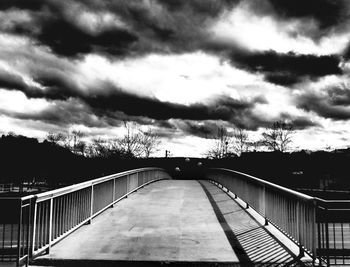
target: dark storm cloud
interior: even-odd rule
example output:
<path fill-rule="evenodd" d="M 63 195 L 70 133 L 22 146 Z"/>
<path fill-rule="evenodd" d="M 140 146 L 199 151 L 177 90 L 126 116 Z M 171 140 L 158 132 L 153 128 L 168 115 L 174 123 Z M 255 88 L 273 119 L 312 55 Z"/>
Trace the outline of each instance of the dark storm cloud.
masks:
<path fill-rule="evenodd" d="M 275 121 L 283 121 L 287 122 L 292 126 L 294 130 L 302 130 L 313 127 L 318 126 L 319 126 L 319 123 L 307 117 L 303 116 L 295 116 L 291 114 L 287 113 L 282 113 L 278 119 Z"/>
<path fill-rule="evenodd" d="M 109 120 L 103 117 L 96 117 L 89 109 L 89 108 L 83 105 L 76 100 L 61 102 L 63 101 L 57 101 L 43 110 L 36 112 L 20 112 L 8 111 L 0 109 L 0 113 L 17 119 L 42 122 L 59 126 L 64 127 L 73 124 L 82 124 L 88 127 L 100 127 L 117 126 L 122 123 L 113 120 Z"/>
<path fill-rule="evenodd" d="M 220 120 L 229 121 L 234 117 L 247 111 L 254 107 L 255 102 L 251 103 L 246 101 L 239 101 L 228 97 L 224 99 L 220 98 L 216 99 L 208 104 L 198 103 L 187 105 L 166 102 L 162 102 L 156 99 L 152 98 L 138 96 L 121 91 L 115 91 L 107 96 L 85 97 L 81 98 L 92 107 L 96 109 L 107 110 L 118 110 L 132 116 L 143 116 L 159 120 L 175 119 L 196 120 Z"/>
<path fill-rule="evenodd" d="M 314 112 L 318 115 L 322 117 L 331 119 L 336 120 L 346 120 L 350 119 L 350 111 L 349 107 L 350 103 L 350 91 L 348 88 L 340 87 L 331 87 L 326 90 L 326 94 L 306 93 L 300 96 L 296 100 L 298 107 L 308 111 Z"/>
<path fill-rule="evenodd" d="M 302 130 L 314 127 L 316 126 L 320 126 L 320 124 L 308 118 L 304 117 L 299 117 L 292 119 L 290 122 L 293 127 L 293 129 L 298 130 Z"/>
<path fill-rule="evenodd" d="M 0 9 L 6 10 L 15 8 L 24 10 L 33 16 L 33 21 L 24 25 L 19 22 L 7 31 L 17 34 L 24 34 L 51 48 L 53 52 L 64 56 L 73 57 L 93 52 L 98 53 L 106 53 L 113 56 L 132 56 L 151 52 L 166 53 L 172 52 L 179 53 L 198 50 L 208 38 L 206 27 L 223 12 L 233 8 L 240 0 L 166 1 L 141 1 L 137 0 L 119 1 L 100 1 L 92 0 L 88 1 L 72 0 L 63 1 L 41 0 L 20 0 L 12 1 L 4 0 L 0 5 Z M 77 17 L 83 12 L 89 12 L 97 16 L 102 15 L 97 12 L 113 14 L 125 24 L 127 28 L 109 27 L 100 27 L 91 32 L 79 22 Z M 84 21 L 86 27 L 91 21 Z M 78 13 L 70 12 L 75 8 Z M 97 20 L 102 20 L 101 16 Z"/>
<path fill-rule="evenodd" d="M 169 11 L 173 12 L 177 12 L 185 10 L 189 10 L 196 14 L 202 14 L 208 16 L 214 17 L 220 14 L 224 10 L 230 9 L 239 3 L 242 0 L 195 0 L 191 1 L 175 0 L 157 0 L 158 3 L 166 7 Z"/>
<path fill-rule="evenodd" d="M 210 121 L 195 121 L 183 120 L 179 120 L 172 123 L 186 135 L 190 135 L 197 136 L 203 138 L 210 138 L 216 134 L 217 133 L 218 125 L 216 122 Z"/>
<path fill-rule="evenodd" d="M 124 29 L 112 28 L 105 29 L 92 33 L 77 24 L 76 19 L 72 14 L 69 14 L 70 8 L 74 1 L 67 1 L 61 3 L 49 0 L 23 1 L 5 1 L 0 3 L 0 9 L 6 9 L 15 8 L 33 11 L 37 13 L 28 13 L 34 16 L 33 22 L 25 25 L 19 24 L 7 30 L 16 34 L 22 34 L 33 37 L 41 43 L 50 47 L 57 54 L 70 57 L 93 52 L 106 53 L 113 55 L 120 56 L 126 54 L 130 45 L 137 41 L 138 37 L 134 34 Z M 80 11 L 84 11 L 85 6 L 82 6 Z"/>
<path fill-rule="evenodd" d="M 0 88 L 5 88 L 11 90 L 17 90 L 24 91 L 28 87 L 21 76 L 11 73 L 5 70 L 0 68 Z"/>
<path fill-rule="evenodd" d="M 36 77 L 36 82 L 39 82 L 45 89 L 27 85 L 20 77 L 14 76 L 4 72 L 6 74 L 0 75 L 0 84 L 7 85 L 2 87 L 6 89 L 17 90 L 22 91 L 29 98 L 43 98 L 49 101 L 69 101 L 75 99 L 84 102 L 98 116 L 106 116 L 118 112 L 133 117 L 143 117 L 163 121 L 170 119 L 179 119 L 199 121 L 204 120 L 216 120 L 229 121 L 235 123 L 242 120 L 242 117 L 250 117 L 251 111 L 257 103 L 267 103 L 263 97 L 257 97 L 250 100 L 238 100 L 224 96 L 213 97 L 208 103 L 196 103 L 189 105 L 180 104 L 168 102 L 163 102 L 157 99 L 132 94 L 120 89 L 109 83 L 102 83 L 97 85 L 102 93 L 102 94 L 93 93 L 85 94 L 80 90 L 76 83 L 64 75 L 59 75 L 56 73 L 46 74 L 41 77 Z M 55 115 L 55 112 L 48 113 L 49 116 Z"/>
<path fill-rule="evenodd" d="M 162 129 L 163 136 L 171 137 L 178 128 L 182 133 L 203 137 L 212 136 L 217 130 L 216 121 L 251 130 L 271 126 L 271 119 L 254 112 L 256 104 L 267 104 L 265 99 L 261 97 L 239 100 L 226 96 L 217 96 L 206 102 L 187 105 L 161 101 L 154 98 L 129 93 L 105 81 L 100 81 L 82 88 L 82 77 L 76 68 L 85 54 L 99 53 L 116 63 L 122 57 L 130 57 L 155 53 L 183 53 L 201 50 L 219 56 L 224 60 L 228 59 L 234 66 L 258 74 L 263 74 L 266 80 L 275 84 L 291 86 L 302 81 L 332 74 L 342 74 L 339 64 L 341 59 L 334 55 L 300 55 L 292 52 L 283 54 L 272 51 L 261 52 L 251 51 L 232 43 L 224 43 L 209 36 L 208 30 L 224 12 L 232 10 L 241 0 L 159 0 L 149 1 L 131 0 L 111 1 L 89 0 L 67 0 L 63 1 L 43 0 L 0 0 L 0 10 L 21 10 L 29 17 L 20 21 L 13 18 L 10 24 L 0 26 L 0 31 L 21 36 L 28 36 L 28 46 L 37 48 L 20 51 L 12 49 L 11 53 L 4 53 L 3 58 L 15 67 L 19 61 L 26 75 L 42 86 L 28 85 L 21 76 L 0 69 L 0 88 L 22 91 L 28 98 L 47 99 L 51 105 L 45 110 L 31 114 L 9 112 L 7 116 L 59 125 L 82 124 L 91 127 L 119 126 L 123 120 L 130 120 L 142 125 L 153 125 Z M 327 0 L 310 0 L 302 1 L 292 0 L 284 1 L 266 0 L 272 4 L 261 12 L 256 5 L 255 13 L 262 12 L 278 18 L 312 18 L 318 21 L 321 29 L 333 27 L 344 21 L 341 1 L 337 3 Z M 350 96 L 346 93 L 335 90 L 328 95 L 329 99 L 316 95 L 306 94 L 298 100 L 298 107 L 315 112 L 321 116 L 334 119 L 343 119 L 350 118 L 350 113 L 346 107 Z M 120 23 L 116 25 L 94 26 L 89 19 L 80 21 L 80 16 L 84 11 L 97 17 L 97 21 L 103 21 L 101 14 L 112 14 Z M 304 129 L 318 125 L 307 118 L 282 114 L 280 119 L 287 119 L 298 129 Z M 329 8 L 329 13 L 321 11 L 321 7 Z M 45 55 L 50 47 L 50 56 Z"/>
<path fill-rule="evenodd" d="M 94 52 L 103 52 L 115 55 L 123 55 L 127 53 L 128 47 L 130 45 L 137 40 L 137 37 L 133 34 L 125 30 L 119 30 L 115 29 L 101 32 L 95 36 L 84 31 L 78 27 L 68 22 L 61 19 L 53 20 L 44 21 L 41 32 L 37 37 L 42 43 L 49 46 L 52 50 L 58 54 L 68 56 L 74 56 L 78 54 L 82 54 Z"/>
<path fill-rule="evenodd" d="M 51 2 L 52 1 L 40 0 L 1 0 L 0 3 L 0 9 L 5 10 L 13 8 L 25 9 L 30 10 L 39 10 L 45 6 L 46 6 L 47 2 Z"/>
<path fill-rule="evenodd" d="M 343 54 L 341 55 L 343 56 L 345 60 L 350 60 L 350 41 L 347 45 L 347 46 L 344 50 Z"/>
<path fill-rule="evenodd" d="M 268 0 L 274 8 L 277 15 L 284 18 L 311 18 L 317 21 L 321 28 L 326 28 L 338 25 L 339 23 L 344 21 L 347 17 L 347 0 L 285 0 Z"/>
<path fill-rule="evenodd" d="M 333 55 L 320 56 L 312 55 L 302 55 L 291 52 L 287 53 L 278 53 L 274 51 L 258 52 L 241 51 L 235 51 L 231 53 L 231 60 L 234 65 L 252 72 L 261 73 L 265 74 L 265 79 L 275 84 L 286 85 L 291 85 L 300 81 L 306 78 L 316 78 L 331 74 L 341 74 L 342 72 L 339 66 L 340 62 L 340 57 Z"/>

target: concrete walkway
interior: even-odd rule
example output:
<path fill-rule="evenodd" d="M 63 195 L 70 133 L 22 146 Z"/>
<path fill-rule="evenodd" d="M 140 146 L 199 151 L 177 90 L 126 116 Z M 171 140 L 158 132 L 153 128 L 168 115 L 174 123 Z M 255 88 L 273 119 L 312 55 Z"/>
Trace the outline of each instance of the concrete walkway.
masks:
<path fill-rule="evenodd" d="M 130 260 L 134 263 L 154 262 L 179 263 L 190 262 L 211 265 L 217 261 L 226 266 L 252 266 L 258 264 L 278 264 L 272 266 L 303 266 L 295 263 L 299 261 L 294 254 L 265 230 L 263 226 L 219 188 L 208 182 L 174 180 L 158 181 L 149 185 L 116 204 L 114 208 L 109 209 L 94 219 L 91 225 L 87 225 L 82 227 L 57 244 L 53 246 L 49 255 L 43 255 L 35 260 L 34 265 L 71 266 L 110 266 L 118 262 L 118 266 L 130 266 Z"/>

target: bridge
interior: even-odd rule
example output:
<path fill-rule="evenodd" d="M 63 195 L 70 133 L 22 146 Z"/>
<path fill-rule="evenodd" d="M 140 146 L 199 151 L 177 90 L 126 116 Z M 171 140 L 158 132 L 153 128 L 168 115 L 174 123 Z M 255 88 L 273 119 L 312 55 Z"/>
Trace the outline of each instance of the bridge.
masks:
<path fill-rule="evenodd" d="M 306 195 L 233 170 L 221 169 L 202 169 L 198 174 L 198 180 L 185 180 L 173 179 L 165 170 L 158 168 L 142 168 L 112 175 L 35 195 L 31 195 L 20 198 L 0 198 L 1 217 L 0 222 L 0 265 L 13 266 L 33 265 L 38 266 L 143 266 L 147 265 L 214 266 L 323 266 L 350 264 L 350 201 L 328 201 Z"/>

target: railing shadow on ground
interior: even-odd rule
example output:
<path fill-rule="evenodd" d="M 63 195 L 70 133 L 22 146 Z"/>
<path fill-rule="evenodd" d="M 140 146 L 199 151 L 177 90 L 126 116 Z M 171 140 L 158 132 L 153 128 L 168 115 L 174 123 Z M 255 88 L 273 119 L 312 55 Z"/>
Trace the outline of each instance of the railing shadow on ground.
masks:
<path fill-rule="evenodd" d="M 27 265 L 31 259 L 43 253 L 49 253 L 51 246 L 67 236 L 81 226 L 90 222 L 96 216 L 133 192 L 146 185 L 153 182 L 164 179 L 170 179 L 168 173 L 159 168 L 142 168 L 107 176 L 93 180 L 39 194 L 18 198 L 0 198 L 0 210 L 6 211 L 7 215 L 0 218 L 0 262 L 7 262 L 16 261 L 16 266 Z"/>
<path fill-rule="evenodd" d="M 222 189 L 214 185 L 206 184 L 201 182 L 207 194 L 210 194 L 208 201 L 215 202 L 214 210 L 218 217 L 223 216 L 222 220 L 225 224 L 223 228 L 225 232 L 231 232 L 231 235 L 234 235 L 236 241 L 240 245 L 234 244 L 234 246 L 239 247 L 241 250 L 233 247 L 236 253 L 245 253 L 245 264 L 248 266 L 312 266 L 312 262 L 306 262 L 300 261 L 300 257 L 294 253 L 267 230 L 264 225 L 254 218 L 251 214 L 246 211 L 246 207 L 242 206 L 231 196 L 224 191 L 226 194 L 215 193 Z M 231 215 L 238 212 L 241 212 L 240 217 Z M 226 237 L 230 238 L 229 233 Z M 221 200 L 226 199 L 226 202 Z"/>
<path fill-rule="evenodd" d="M 266 223 L 271 223 L 293 242 L 299 246 L 301 256 L 305 253 L 311 256 L 314 260 L 314 264 L 323 264 L 329 266 L 350 264 L 350 200 L 325 200 L 309 196 L 262 180 L 255 177 L 231 170 L 215 168 L 209 171 L 206 178 L 231 191 L 235 197 L 239 196 L 245 203 L 246 207 L 251 207 L 258 213 L 265 218 Z"/>

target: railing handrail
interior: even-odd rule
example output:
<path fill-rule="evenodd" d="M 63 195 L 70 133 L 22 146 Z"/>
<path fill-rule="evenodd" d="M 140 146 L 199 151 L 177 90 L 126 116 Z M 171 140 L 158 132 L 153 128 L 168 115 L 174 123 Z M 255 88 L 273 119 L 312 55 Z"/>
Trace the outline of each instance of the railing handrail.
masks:
<path fill-rule="evenodd" d="M 279 185 L 275 184 L 247 174 L 237 171 L 229 169 L 223 168 L 209 168 L 213 170 L 218 170 L 230 172 L 238 174 L 243 176 L 247 178 L 265 186 L 270 187 L 274 189 L 281 190 L 281 191 L 299 198 L 306 201 L 311 201 L 316 200 L 316 198 L 296 191 Z"/>
<path fill-rule="evenodd" d="M 79 183 L 56 189 L 41 193 L 24 197 L 23 196 L 22 200 L 27 199 L 31 197 L 37 197 L 37 202 L 43 201 L 52 198 L 79 190 L 85 188 L 113 179 L 121 177 L 132 174 L 138 173 L 142 171 L 153 170 L 164 170 L 164 169 L 157 167 L 145 167 L 147 168 L 142 168 L 130 170 L 118 173 L 105 176 L 91 180 Z"/>
<path fill-rule="evenodd" d="M 315 198 L 318 202 L 329 203 L 343 203 L 350 204 L 350 200 L 328 200 L 316 197 Z"/>
<path fill-rule="evenodd" d="M 0 246 L 3 249 L 6 242 L 5 235 L 5 228 L 11 227 L 11 253 L 7 256 L 11 259 L 16 259 L 16 266 L 20 266 L 24 263 L 28 264 L 31 259 L 41 253 L 45 252 L 49 253 L 51 246 L 58 242 L 86 223 L 91 223 L 92 219 L 107 209 L 114 206 L 117 202 L 143 187 L 151 183 L 161 180 L 171 178 L 165 169 L 157 167 L 146 167 L 121 172 L 86 181 L 45 192 L 36 194 L 32 192 L 30 195 L 13 197 L 9 196 L 0 197 L 0 200 L 10 200 L 10 204 L 16 209 L 13 214 L 9 217 L 10 226 L 4 226 L 4 230 L 0 239 Z M 16 236 L 13 238 L 13 225 L 17 225 L 16 230 Z"/>

